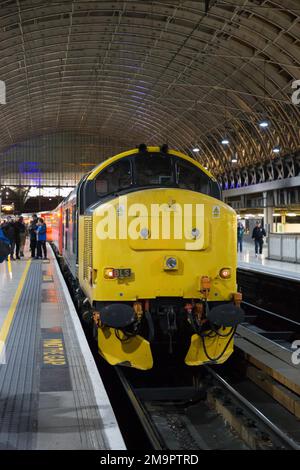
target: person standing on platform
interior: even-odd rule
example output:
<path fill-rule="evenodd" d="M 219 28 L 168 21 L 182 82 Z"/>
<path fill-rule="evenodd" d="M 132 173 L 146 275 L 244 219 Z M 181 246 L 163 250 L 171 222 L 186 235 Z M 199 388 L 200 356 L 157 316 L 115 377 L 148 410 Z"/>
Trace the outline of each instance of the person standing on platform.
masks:
<path fill-rule="evenodd" d="M 14 253 L 16 242 L 16 233 L 14 223 L 11 217 L 9 215 L 7 218 L 7 222 L 4 223 L 1 227 L 3 231 L 5 236 L 9 239 L 10 247 L 10 256 L 11 260 L 14 260 Z"/>
<path fill-rule="evenodd" d="M 32 258 L 35 258 L 36 254 L 37 242 L 37 237 L 36 233 L 37 229 L 37 221 L 38 219 L 36 215 L 34 214 L 30 223 L 29 228 L 30 245 L 31 255 Z"/>
<path fill-rule="evenodd" d="M 255 256 L 258 257 L 258 254 L 262 255 L 263 241 L 264 243 L 263 237 L 267 236 L 266 235 L 265 229 L 262 226 L 260 222 L 256 222 L 256 225 L 253 230 L 252 235 L 252 239 L 254 239 L 255 245 Z"/>
<path fill-rule="evenodd" d="M 44 255 L 44 259 L 48 259 L 47 258 L 46 237 L 47 227 L 42 218 L 38 219 L 36 235 L 37 233 L 37 254 L 36 259 L 42 259 L 42 250 Z"/>
<path fill-rule="evenodd" d="M 10 241 L 5 235 L 3 230 L 2 229 L 3 224 L 0 224 L 0 263 L 4 262 L 8 257 L 9 256 L 11 251 L 10 246 Z"/>
<path fill-rule="evenodd" d="M 24 223 L 24 219 L 21 215 L 15 223 L 16 239 L 16 259 L 20 259 L 20 257 L 24 257 L 24 249 L 26 237 L 26 227 Z"/>
<path fill-rule="evenodd" d="M 21 223 L 20 238 L 20 257 L 24 257 L 24 252 L 26 241 L 27 234 L 28 234 L 26 225 L 24 222 L 24 218 L 21 216 L 19 219 L 20 225 Z"/>
<path fill-rule="evenodd" d="M 242 223 L 240 221 L 237 226 L 237 250 L 241 252 L 242 252 L 243 242 L 244 231 L 245 231 Z"/>

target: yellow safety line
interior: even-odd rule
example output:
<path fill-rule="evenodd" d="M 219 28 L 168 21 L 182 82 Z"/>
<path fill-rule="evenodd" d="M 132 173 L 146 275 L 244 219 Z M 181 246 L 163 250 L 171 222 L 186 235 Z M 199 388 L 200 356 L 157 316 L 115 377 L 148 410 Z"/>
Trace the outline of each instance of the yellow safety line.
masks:
<path fill-rule="evenodd" d="M 7 314 L 0 330 L 0 356 L 2 351 L 7 337 L 9 332 L 12 321 L 14 317 L 15 311 L 20 297 L 22 292 L 27 275 L 31 262 L 31 260 L 28 260 L 17 289 Z"/>
<path fill-rule="evenodd" d="M 7 261 L 8 269 L 10 277 L 11 279 L 12 277 L 12 270 L 11 261 L 11 257 L 9 254 Z"/>

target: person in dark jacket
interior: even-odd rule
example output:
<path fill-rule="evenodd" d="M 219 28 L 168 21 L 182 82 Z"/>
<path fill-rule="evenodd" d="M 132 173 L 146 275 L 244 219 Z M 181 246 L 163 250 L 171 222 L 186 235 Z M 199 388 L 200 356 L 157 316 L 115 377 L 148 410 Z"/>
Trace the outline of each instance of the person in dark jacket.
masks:
<path fill-rule="evenodd" d="M 3 231 L 5 236 L 9 239 L 10 245 L 10 254 L 11 260 L 14 260 L 14 251 L 16 243 L 16 232 L 13 220 L 9 215 L 7 218 L 7 222 L 3 224 L 1 228 L 2 228 Z"/>
<path fill-rule="evenodd" d="M 260 222 L 256 222 L 256 225 L 253 230 L 252 235 L 252 239 L 254 239 L 255 245 L 255 254 L 257 258 L 259 252 L 259 254 L 262 254 L 263 242 L 263 237 L 267 236 L 266 235 L 266 233 Z"/>
<path fill-rule="evenodd" d="M 47 258 L 46 237 L 47 227 L 42 218 L 39 218 L 38 220 L 36 233 L 37 235 L 37 255 L 36 259 L 42 259 L 42 250 L 44 255 L 44 259 L 48 259 Z"/>
<path fill-rule="evenodd" d="M 24 222 L 24 218 L 21 216 L 18 221 L 20 229 L 20 257 L 24 257 L 24 251 L 26 240 L 27 232 L 27 228 Z"/>
<path fill-rule="evenodd" d="M 10 253 L 10 242 L 8 238 L 5 235 L 1 227 L 2 227 L 3 224 L 1 224 L 0 229 L 0 263 L 1 263 L 6 260 L 7 260 L 7 258 Z"/>
<path fill-rule="evenodd" d="M 36 215 L 34 214 L 30 223 L 29 228 L 30 247 L 31 253 L 31 257 L 34 258 L 35 258 L 36 255 L 37 239 L 36 233 L 37 229 L 37 223 L 38 219 Z"/>
<path fill-rule="evenodd" d="M 23 221 L 23 217 L 19 217 L 17 221 L 15 221 L 14 226 L 15 230 L 15 234 L 16 254 L 16 259 L 20 259 L 20 253 L 21 241 L 25 235 L 26 229 L 26 227 Z M 24 245 L 23 243 L 23 247 L 24 249 Z M 23 256 L 24 256 L 23 252 L 22 255 Z"/>
<path fill-rule="evenodd" d="M 238 252 L 240 248 L 240 252 L 242 252 L 243 242 L 244 230 L 245 232 L 243 224 L 240 221 L 237 226 L 237 248 Z"/>

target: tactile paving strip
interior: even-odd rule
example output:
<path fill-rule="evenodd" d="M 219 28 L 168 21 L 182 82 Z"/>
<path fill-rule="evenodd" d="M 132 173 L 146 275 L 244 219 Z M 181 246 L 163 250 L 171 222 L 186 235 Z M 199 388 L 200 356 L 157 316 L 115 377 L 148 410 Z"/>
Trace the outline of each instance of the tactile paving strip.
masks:
<path fill-rule="evenodd" d="M 37 409 L 39 378 L 39 371 L 36 367 L 38 361 L 40 337 L 38 329 L 40 308 L 41 277 L 41 263 L 32 263 L 29 270 L 15 313 L 6 344 L 6 364 L 0 366 L 0 449 L 32 449 L 34 445 L 34 438 L 37 425 Z"/>
<path fill-rule="evenodd" d="M 109 446 L 101 432 L 104 426 L 97 406 L 89 375 L 87 370 L 79 347 L 78 340 L 75 334 L 67 303 L 60 287 L 58 278 L 55 270 L 54 283 L 58 298 L 58 304 L 63 314 L 63 332 L 66 348 L 72 385 L 80 430 L 82 445 L 83 449 L 107 449 Z M 103 415 L 106 412 L 103 406 Z"/>

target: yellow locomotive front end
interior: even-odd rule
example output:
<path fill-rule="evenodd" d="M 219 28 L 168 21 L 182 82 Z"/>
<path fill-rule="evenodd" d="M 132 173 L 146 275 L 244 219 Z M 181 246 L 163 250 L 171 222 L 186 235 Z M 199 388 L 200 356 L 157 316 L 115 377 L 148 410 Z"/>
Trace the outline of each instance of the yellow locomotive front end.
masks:
<path fill-rule="evenodd" d="M 198 365 L 210 362 L 223 363 L 233 351 L 233 337 L 236 326 L 241 321 L 240 296 L 236 290 L 236 213 L 218 198 L 217 184 L 196 162 L 174 151 L 163 152 L 156 148 L 149 148 L 143 151 L 136 151 L 131 158 L 124 157 L 128 163 L 117 171 L 119 159 L 115 160 L 101 172 L 90 175 L 90 179 L 105 195 L 91 205 L 80 220 L 79 240 L 83 241 L 81 253 L 82 261 L 79 265 L 79 277 L 84 290 L 94 308 L 94 323 L 97 331 L 99 352 L 109 363 L 126 365 L 141 369 L 150 369 L 153 365 L 153 355 L 160 361 L 160 354 L 169 355 L 184 351 L 185 364 Z M 129 189 L 111 191 L 108 187 L 111 179 L 117 186 L 131 184 Z"/>

